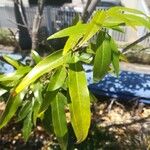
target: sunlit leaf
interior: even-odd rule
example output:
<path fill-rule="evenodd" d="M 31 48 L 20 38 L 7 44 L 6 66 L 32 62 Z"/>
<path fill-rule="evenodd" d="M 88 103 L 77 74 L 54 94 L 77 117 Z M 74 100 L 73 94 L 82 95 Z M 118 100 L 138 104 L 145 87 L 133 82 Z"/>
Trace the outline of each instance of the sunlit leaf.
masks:
<path fill-rule="evenodd" d="M 148 28 L 149 30 L 150 28 L 150 20 L 148 20 L 142 17 L 131 14 L 124 14 L 125 17 L 130 20 L 134 22 L 134 24 L 140 26 L 144 26 Z"/>
<path fill-rule="evenodd" d="M 48 36 L 48 40 L 52 39 L 65 37 L 73 35 L 77 35 L 84 32 L 86 29 L 88 25 L 89 24 L 80 24 L 80 27 L 79 25 L 75 25 L 62 30 L 57 32 L 57 33 L 54 34 L 49 37 Z"/>
<path fill-rule="evenodd" d="M 90 125 L 90 118 L 91 120 L 90 111 L 90 101 L 89 90 L 88 92 L 86 77 L 83 69 L 80 63 L 81 62 L 78 62 L 74 64 L 70 64 L 69 75 L 69 93 L 71 98 L 70 109 L 71 117 L 71 121 L 75 134 L 77 138 L 77 142 L 79 143 L 83 141 L 87 136 Z"/>
<path fill-rule="evenodd" d="M 15 92 L 16 94 L 23 90 L 26 87 L 35 81 L 40 77 L 46 73 L 50 72 L 51 70 L 56 68 L 62 65 L 63 65 L 64 61 L 64 57 L 62 55 L 62 51 L 58 51 L 48 56 L 37 64 L 24 78 L 21 82 L 17 87 L 15 90 Z"/>
<path fill-rule="evenodd" d="M 4 55 L 3 57 L 9 64 L 18 69 L 20 65 L 17 60 L 14 59 L 8 56 Z"/>
<path fill-rule="evenodd" d="M 22 65 L 20 68 L 19 66 L 19 69 L 11 73 L 0 75 L 0 82 L 4 82 L 7 81 L 5 82 L 17 80 L 21 78 L 22 77 L 31 70 L 31 68 L 27 66 L 23 67 Z"/>
<path fill-rule="evenodd" d="M 142 11 L 135 9 L 125 7 L 117 6 L 115 7 L 113 7 L 108 10 L 108 13 L 118 13 L 122 14 L 123 12 L 126 13 L 126 12 L 135 14 L 140 15 L 146 16 L 147 15 L 142 12 Z"/>
<path fill-rule="evenodd" d="M 36 64 L 40 62 L 42 59 L 41 57 L 36 51 L 32 50 L 31 53 L 31 55 Z"/>
<path fill-rule="evenodd" d="M 85 34 L 83 38 L 79 43 L 78 45 L 81 46 L 84 44 L 90 39 L 99 31 L 100 31 L 103 25 L 103 23 L 107 16 L 107 12 L 103 11 L 97 11 L 94 15 L 91 21 L 90 20 L 89 26 L 88 26 Z"/>

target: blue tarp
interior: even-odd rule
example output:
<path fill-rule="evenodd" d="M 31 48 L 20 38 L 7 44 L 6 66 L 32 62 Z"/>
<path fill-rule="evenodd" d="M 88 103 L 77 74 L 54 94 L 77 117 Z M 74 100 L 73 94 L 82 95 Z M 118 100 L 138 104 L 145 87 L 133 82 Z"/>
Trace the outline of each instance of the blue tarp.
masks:
<path fill-rule="evenodd" d="M 87 72 L 87 77 L 89 84 L 89 88 L 92 93 L 99 97 L 102 96 L 116 98 L 122 100 L 137 100 L 140 102 L 147 103 L 145 104 L 150 104 L 150 74 L 146 74 L 133 72 L 125 71 L 121 71 L 119 76 L 118 78 L 110 74 L 106 76 L 103 80 L 98 82 L 99 83 L 92 83 L 92 74 L 91 67 L 89 66 L 87 67 L 86 65 L 85 69 Z"/>

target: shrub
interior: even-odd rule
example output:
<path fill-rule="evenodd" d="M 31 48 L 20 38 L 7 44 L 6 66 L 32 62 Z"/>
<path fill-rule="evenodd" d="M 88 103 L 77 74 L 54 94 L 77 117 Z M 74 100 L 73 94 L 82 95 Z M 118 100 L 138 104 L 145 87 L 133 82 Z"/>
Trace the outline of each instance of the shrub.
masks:
<path fill-rule="evenodd" d="M 35 51 L 32 51 L 32 57 L 35 63 L 35 66 L 26 66 L 6 56 L 3 58 L 17 69 L 12 73 L 7 75 L 1 75 L 0 78 L 1 90 L 4 90 L 3 94 L 9 91 L 10 95 L 6 108 L 0 119 L 0 128 L 4 127 L 15 114 L 17 121 L 23 121 L 23 135 L 26 141 L 27 140 L 33 127 L 36 126 L 37 118 L 40 119 L 47 131 L 53 131 L 56 135 L 62 149 L 67 149 L 68 130 L 67 125 L 67 121 L 71 122 L 75 134 L 77 139 L 77 144 L 85 140 L 87 136 L 91 121 L 90 100 L 92 97 L 88 89 L 85 72 L 82 64 L 88 64 L 93 65 L 93 78 L 95 82 L 101 80 L 110 70 L 118 76 L 119 72 L 119 61 L 124 57 L 118 49 L 116 43 L 107 31 L 108 29 L 115 30 L 122 32 L 120 26 L 128 25 L 135 28 L 135 26 L 140 25 L 150 28 L 149 18 L 140 11 L 122 7 L 114 7 L 106 11 L 97 11 L 89 22 L 85 24 L 79 21 L 75 25 L 62 30 L 49 37 L 48 40 L 57 38 L 68 37 L 63 50 L 59 50 L 51 54 L 45 58 L 41 58 Z M 96 35 L 96 41 L 89 42 L 91 38 Z M 66 120 L 66 114 L 69 110 L 70 119 Z"/>

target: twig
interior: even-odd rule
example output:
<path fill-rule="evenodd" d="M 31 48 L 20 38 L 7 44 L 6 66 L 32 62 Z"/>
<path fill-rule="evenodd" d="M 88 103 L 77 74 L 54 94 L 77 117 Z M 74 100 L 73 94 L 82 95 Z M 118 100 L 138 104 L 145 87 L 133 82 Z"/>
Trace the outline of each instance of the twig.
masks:
<path fill-rule="evenodd" d="M 21 53 L 22 50 L 16 38 L 16 36 L 13 31 L 9 28 L 8 29 L 12 35 L 16 46 Z"/>
<path fill-rule="evenodd" d="M 108 107 L 107 106 L 107 111 L 109 114 L 110 110 L 111 112 L 112 106 L 116 100 L 117 99 L 112 99 Z"/>
<path fill-rule="evenodd" d="M 146 39 L 146 38 L 150 36 L 150 32 L 145 35 L 141 37 L 132 43 L 125 47 L 122 51 L 124 53 L 125 52 L 132 47 Z"/>
<path fill-rule="evenodd" d="M 7 19 L 7 20 L 16 25 L 18 25 L 24 27 L 28 29 L 29 28 L 25 25 L 19 23 L 15 23 L 17 22 L 10 20 L 12 19 Z"/>

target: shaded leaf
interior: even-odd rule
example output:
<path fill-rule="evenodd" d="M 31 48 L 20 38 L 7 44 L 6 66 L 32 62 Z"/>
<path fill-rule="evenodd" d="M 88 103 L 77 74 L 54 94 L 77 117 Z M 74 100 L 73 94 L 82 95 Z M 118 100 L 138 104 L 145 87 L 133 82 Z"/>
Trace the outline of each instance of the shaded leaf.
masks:
<path fill-rule="evenodd" d="M 108 72 L 110 63 L 111 63 L 111 50 L 110 43 L 109 39 L 106 38 L 97 50 L 96 53 L 94 61 L 93 76 L 95 82 L 96 80 L 96 82 L 101 80 L 105 75 Z"/>
<path fill-rule="evenodd" d="M 33 124 L 32 123 L 32 112 L 29 112 L 29 113 L 25 119 L 23 123 L 23 129 L 22 130 L 24 139 L 26 140 L 24 141 L 27 141 L 31 133 Z"/>
<path fill-rule="evenodd" d="M 48 108 L 50 105 L 50 104 L 53 100 L 53 98 L 54 100 L 58 92 L 57 90 L 55 91 L 46 91 L 45 96 L 42 102 L 39 112 L 39 116 L 45 112 Z"/>
<path fill-rule="evenodd" d="M 56 71 L 51 78 L 48 86 L 47 91 L 53 91 L 58 89 L 63 85 L 66 78 L 66 74 L 67 76 L 65 67 L 62 67 L 56 70 Z"/>
<path fill-rule="evenodd" d="M 66 99 L 64 95 L 60 93 L 58 93 L 55 98 L 51 103 L 52 117 L 53 125 L 55 133 L 57 137 L 63 137 L 67 132 L 67 125 L 65 113 L 65 107 Z"/>
<path fill-rule="evenodd" d="M 17 121 L 20 121 L 26 117 L 30 112 L 32 108 L 32 102 L 30 101 L 25 101 L 22 105 L 21 109 L 19 110 L 18 117 Z"/>
<path fill-rule="evenodd" d="M 60 93 L 59 92 L 56 96 L 56 98 L 51 102 L 52 118 L 53 126 L 55 134 L 61 142 L 60 144 L 62 145 L 63 149 L 67 149 L 67 138 L 66 138 L 68 130 L 67 129 L 67 124 L 65 112 L 65 107 L 66 99 L 64 95 Z"/>
<path fill-rule="evenodd" d="M 22 92 L 16 96 L 15 97 L 11 96 L 10 97 L 6 105 L 6 106 L 5 110 L 0 118 L 0 129 L 5 126 L 14 115 L 21 103 L 23 99 L 24 95 L 24 93 Z"/>

